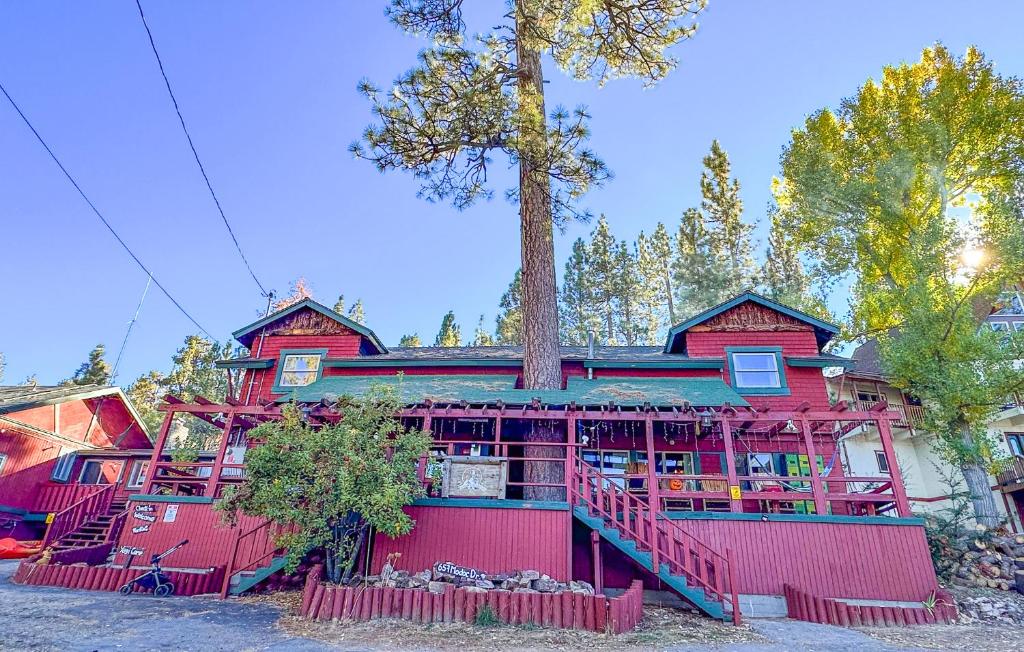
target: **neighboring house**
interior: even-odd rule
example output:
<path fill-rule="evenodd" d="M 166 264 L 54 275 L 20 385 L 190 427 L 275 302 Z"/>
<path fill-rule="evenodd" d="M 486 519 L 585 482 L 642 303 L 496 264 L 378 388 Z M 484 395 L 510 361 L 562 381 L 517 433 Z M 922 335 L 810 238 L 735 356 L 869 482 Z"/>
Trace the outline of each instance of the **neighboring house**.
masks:
<path fill-rule="evenodd" d="M 924 410 L 919 401 L 890 385 L 882 367 L 876 342 L 872 340 L 861 345 L 852 354 L 853 365 L 839 375 L 829 378 L 829 388 L 834 400 L 845 400 L 856 409 L 867 409 L 883 400 L 903 417 L 894 423 L 893 440 L 909 499 L 916 512 L 934 512 L 951 508 L 951 482 L 956 483 L 956 491 L 964 491 L 959 471 L 943 461 L 934 449 L 934 436 L 923 429 Z M 1011 396 L 986 426 L 1000 448 L 999 452 L 1011 458 L 1010 466 L 991 481 L 997 507 L 1015 531 L 1024 533 L 1024 412 L 1024 403 L 1019 396 Z M 889 473 L 876 428 L 866 427 L 849 432 L 843 439 L 843 453 L 853 474 Z M 1024 331 L 1024 302 L 1021 288 L 1016 287 L 1003 294 L 986 321 L 987 326 L 998 332 Z"/>
<path fill-rule="evenodd" d="M 47 514 L 62 511 L 79 501 L 108 487 L 122 498 L 143 485 L 153 448 L 142 421 L 119 387 L 92 386 L 26 386 L 0 386 L 0 537 L 11 536 L 21 539 L 40 539 L 47 524 Z"/>

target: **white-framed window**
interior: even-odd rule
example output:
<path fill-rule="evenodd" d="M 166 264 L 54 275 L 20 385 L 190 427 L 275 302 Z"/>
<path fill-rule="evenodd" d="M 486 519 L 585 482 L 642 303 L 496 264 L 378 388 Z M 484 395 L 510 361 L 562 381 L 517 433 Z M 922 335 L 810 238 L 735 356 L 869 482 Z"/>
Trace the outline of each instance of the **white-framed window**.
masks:
<path fill-rule="evenodd" d="M 51 475 L 52 480 L 60 482 L 67 482 L 76 458 L 75 449 L 61 447 L 53 468 Z"/>
<path fill-rule="evenodd" d="M 297 387 L 306 386 L 316 381 L 319 374 L 321 359 L 321 354 L 285 354 L 282 364 L 282 370 L 278 386 L 285 387 Z"/>
<path fill-rule="evenodd" d="M 103 471 L 103 460 L 86 460 L 82 466 L 79 477 L 79 484 L 88 485 L 106 484 L 106 480 Z"/>
<path fill-rule="evenodd" d="M 772 453 L 748 453 L 747 456 L 749 475 L 764 475 L 771 476 L 776 475 L 774 465 Z"/>
<path fill-rule="evenodd" d="M 781 388 L 781 375 L 778 362 L 778 356 L 773 352 L 737 352 L 732 354 L 732 368 L 737 387 L 746 388 Z"/>
<path fill-rule="evenodd" d="M 989 323 L 991 329 L 996 332 L 1009 332 L 1009 322 L 1003 321 L 993 321 Z"/>
<path fill-rule="evenodd" d="M 1013 321 L 1014 330 L 1018 332 L 1024 331 L 1024 321 Z"/>
<path fill-rule="evenodd" d="M 2 475 L 8 458 L 6 454 L 4 454 L 0 453 L 0 475 Z"/>
<path fill-rule="evenodd" d="M 141 486 L 145 481 L 145 475 L 150 469 L 150 461 L 146 460 L 137 460 L 131 464 L 131 471 L 128 472 L 128 486 L 134 489 L 136 489 Z"/>
<path fill-rule="evenodd" d="M 879 472 L 883 474 L 890 474 L 890 468 L 884 451 L 880 450 L 876 450 L 875 453 L 876 461 L 878 468 Z"/>

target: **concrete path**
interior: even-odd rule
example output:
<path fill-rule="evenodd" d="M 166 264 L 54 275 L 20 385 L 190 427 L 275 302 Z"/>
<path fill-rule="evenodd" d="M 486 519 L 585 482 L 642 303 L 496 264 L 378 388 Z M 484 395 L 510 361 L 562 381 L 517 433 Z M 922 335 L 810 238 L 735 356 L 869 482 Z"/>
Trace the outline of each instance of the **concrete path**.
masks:
<path fill-rule="evenodd" d="M 48 651 L 53 650 L 82 652 L 124 650 L 232 651 L 236 650 L 304 652 L 343 649 L 326 646 L 319 642 L 287 635 L 274 625 L 280 614 L 275 607 L 198 598 L 156 598 L 144 595 L 123 597 L 113 593 L 76 591 L 57 588 L 20 586 L 9 582 L 18 562 L 0 561 L 0 650 Z M 673 652 L 749 652 L 806 650 L 876 652 L 899 652 L 912 649 L 887 646 L 858 632 L 835 627 L 792 621 L 754 621 L 752 627 L 773 642 L 768 645 L 741 644 L 724 646 L 682 646 L 669 648 Z"/>

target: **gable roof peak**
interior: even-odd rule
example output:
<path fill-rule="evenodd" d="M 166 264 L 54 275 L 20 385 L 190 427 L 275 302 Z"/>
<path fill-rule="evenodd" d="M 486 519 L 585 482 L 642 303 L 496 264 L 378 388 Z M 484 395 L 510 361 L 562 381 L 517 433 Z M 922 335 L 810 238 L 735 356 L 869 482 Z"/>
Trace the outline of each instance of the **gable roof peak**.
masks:
<path fill-rule="evenodd" d="M 684 334 L 691 328 L 746 302 L 752 302 L 785 315 L 802 322 L 811 325 L 814 329 L 819 348 L 829 341 L 839 331 L 838 327 L 799 310 L 789 307 L 749 290 L 717 305 L 707 309 L 671 328 L 666 339 L 665 353 L 685 353 L 685 341 Z"/>
<path fill-rule="evenodd" d="M 331 319 L 362 336 L 379 353 L 388 353 L 387 349 L 372 330 L 342 315 L 311 298 L 305 298 L 276 312 L 270 314 L 232 333 L 233 337 L 249 349 L 257 331 L 280 319 L 304 309 L 309 309 L 319 313 Z"/>

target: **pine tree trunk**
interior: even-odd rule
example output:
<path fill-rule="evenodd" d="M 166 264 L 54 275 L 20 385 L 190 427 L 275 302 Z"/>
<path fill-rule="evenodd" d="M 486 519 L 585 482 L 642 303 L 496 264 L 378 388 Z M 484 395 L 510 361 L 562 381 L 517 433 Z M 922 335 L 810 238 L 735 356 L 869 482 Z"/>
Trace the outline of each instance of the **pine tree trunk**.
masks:
<path fill-rule="evenodd" d="M 522 309 L 524 336 L 523 386 L 528 389 L 560 389 L 562 380 L 558 328 L 557 296 L 549 172 L 535 163 L 543 159 L 546 148 L 546 124 L 540 51 L 524 45 L 524 38 L 518 38 L 517 52 L 520 131 L 523 153 L 520 159 L 520 203 L 522 282 Z M 526 0 L 516 0 L 517 23 L 529 14 Z M 521 35 L 526 30 L 520 23 L 517 27 Z"/>
<path fill-rule="evenodd" d="M 536 164 L 546 158 L 546 116 L 540 51 L 522 35 L 529 33 L 528 22 L 532 13 L 529 0 L 516 0 L 518 97 L 519 101 L 519 127 L 521 143 L 520 170 L 520 197 L 522 288 L 522 308 L 524 340 L 523 380 L 525 389 L 560 389 L 562 381 L 560 355 L 550 180 L 547 170 Z M 564 459 L 567 448 L 552 446 L 524 446 L 526 457 L 553 458 L 553 462 L 524 462 L 524 473 L 526 482 L 555 483 L 563 482 L 564 465 L 554 462 Z M 566 500 L 560 487 L 524 487 L 524 498 L 528 500 Z M 562 441 L 560 433 L 545 422 L 538 422 L 527 436 L 528 441 Z"/>
<path fill-rule="evenodd" d="M 974 512 L 976 522 L 990 528 L 997 527 L 1002 520 L 999 515 L 992 491 L 986 466 L 980 461 L 976 460 L 962 463 L 960 468 L 965 480 Z M 972 451 L 977 446 L 968 426 L 964 424 L 961 428 L 961 435 L 966 451 Z"/>

